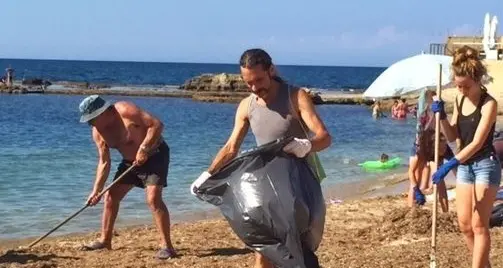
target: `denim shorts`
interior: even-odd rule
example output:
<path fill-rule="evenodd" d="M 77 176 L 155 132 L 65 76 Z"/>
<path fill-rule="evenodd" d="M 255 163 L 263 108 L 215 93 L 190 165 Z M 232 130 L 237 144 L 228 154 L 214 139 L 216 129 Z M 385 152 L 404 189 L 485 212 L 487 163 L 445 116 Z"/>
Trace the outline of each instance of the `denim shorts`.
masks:
<path fill-rule="evenodd" d="M 457 167 L 457 182 L 467 184 L 484 184 L 488 185 L 499 186 L 501 181 L 501 167 L 499 158 L 495 155 L 491 155 L 480 159 L 469 164 L 462 164 Z"/>

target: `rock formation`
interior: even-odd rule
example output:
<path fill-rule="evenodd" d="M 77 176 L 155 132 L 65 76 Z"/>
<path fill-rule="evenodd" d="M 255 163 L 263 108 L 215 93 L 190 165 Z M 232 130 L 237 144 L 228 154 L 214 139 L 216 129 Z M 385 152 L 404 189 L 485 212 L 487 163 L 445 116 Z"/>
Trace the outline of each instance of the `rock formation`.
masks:
<path fill-rule="evenodd" d="M 245 83 L 238 74 L 232 74 L 223 73 L 219 74 L 203 74 L 192 78 L 188 80 L 178 88 L 180 89 L 192 91 L 210 91 L 219 92 L 223 91 L 230 92 L 244 92 L 248 91 L 247 85 Z"/>
<path fill-rule="evenodd" d="M 45 87 L 52 85 L 52 84 L 50 81 L 37 78 L 33 78 L 31 79 L 26 79 L 22 81 L 22 85 L 33 86 L 47 86 Z"/>
<path fill-rule="evenodd" d="M 196 91 L 192 98 L 200 101 L 221 102 L 237 102 L 248 95 L 249 89 L 239 74 L 219 73 L 221 74 L 204 74 L 191 78 L 179 87 L 180 90 Z M 311 96 L 315 104 L 323 104 L 325 102 L 318 93 L 310 90 L 306 90 Z"/>

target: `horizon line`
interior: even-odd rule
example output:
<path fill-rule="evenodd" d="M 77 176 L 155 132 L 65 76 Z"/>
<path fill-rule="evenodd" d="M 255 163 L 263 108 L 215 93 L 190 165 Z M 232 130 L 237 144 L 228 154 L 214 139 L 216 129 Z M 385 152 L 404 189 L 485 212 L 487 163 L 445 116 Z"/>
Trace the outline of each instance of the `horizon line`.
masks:
<path fill-rule="evenodd" d="M 201 64 L 220 65 L 218 64 L 227 65 L 234 65 L 238 66 L 238 63 L 220 62 L 211 62 L 177 61 L 159 61 L 137 60 L 109 60 L 87 59 L 72 59 L 50 58 L 15 58 L 17 57 L 8 58 L 0 57 L 0 60 L 26 60 L 35 61 L 39 60 L 54 61 L 73 61 L 96 62 L 112 62 L 135 63 L 163 63 L 186 64 Z M 357 67 L 364 68 L 388 68 L 385 66 L 374 66 L 370 65 L 366 66 L 346 65 L 329 65 L 323 64 L 319 65 L 313 64 L 274 64 L 277 66 L 284 66 L 307 67 L 340 67 L 353 68 Z"/>

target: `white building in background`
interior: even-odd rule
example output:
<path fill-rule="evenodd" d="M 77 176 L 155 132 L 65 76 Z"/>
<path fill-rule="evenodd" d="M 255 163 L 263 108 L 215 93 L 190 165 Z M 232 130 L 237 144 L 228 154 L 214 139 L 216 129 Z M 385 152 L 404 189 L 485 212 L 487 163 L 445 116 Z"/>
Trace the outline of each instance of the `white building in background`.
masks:
<path fill-rule="evenodd" d="M 491 20 L 490 13 L 486 13 L 484 20 L 483 37 L 482 41 L 485 54 L 486 55 L 486 59 L 495 60 L 499 59 L 499 55 L 497 39 L 497 31 L 498 21 L 497 16 L 493 16 Z"/>

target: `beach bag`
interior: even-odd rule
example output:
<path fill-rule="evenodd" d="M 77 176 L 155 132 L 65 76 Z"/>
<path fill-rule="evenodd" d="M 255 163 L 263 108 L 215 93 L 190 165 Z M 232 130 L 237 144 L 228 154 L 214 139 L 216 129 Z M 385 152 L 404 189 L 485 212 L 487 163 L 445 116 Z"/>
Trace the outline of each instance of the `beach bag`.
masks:
<path fill-rule="evenodd" d="M 325 221 L 326 208 L 321 187 L 305 159 L 296 157 L 283 152 L 283 147 L 291 141 L 293 137 L 277 140 L 243 152 L 238 156 L 205 181 L 196 191 L 198 198 L 218 207 L 236 235 L 250 248 L 261 253 L 277 267 L 283 267 L 310 268 L 308 257 L 312 258 L 322 239 Z"/>

